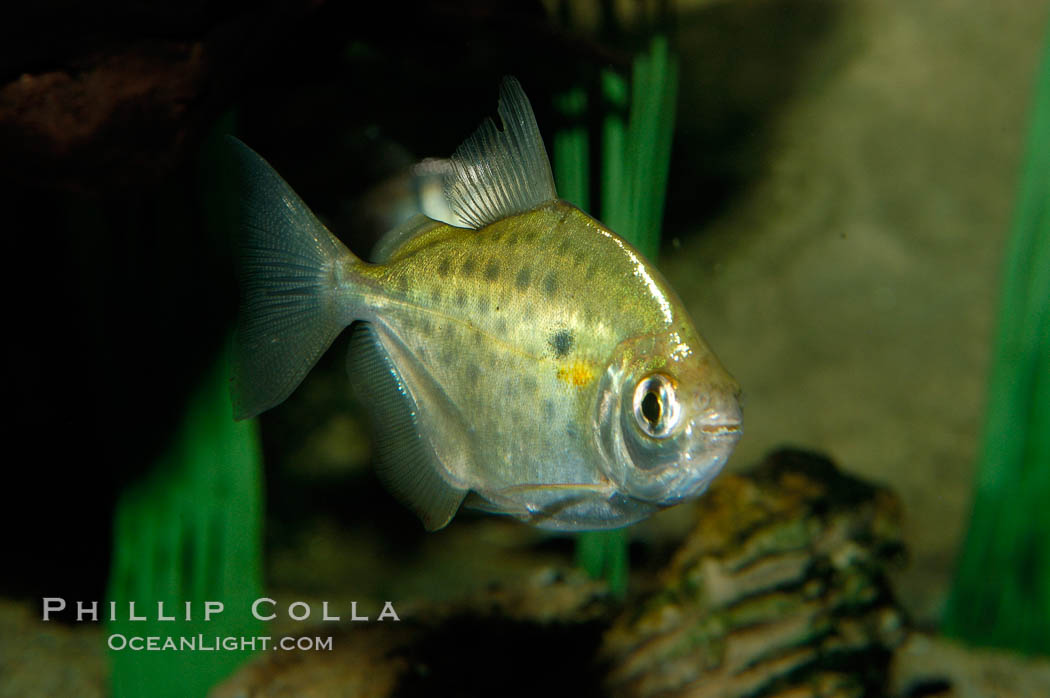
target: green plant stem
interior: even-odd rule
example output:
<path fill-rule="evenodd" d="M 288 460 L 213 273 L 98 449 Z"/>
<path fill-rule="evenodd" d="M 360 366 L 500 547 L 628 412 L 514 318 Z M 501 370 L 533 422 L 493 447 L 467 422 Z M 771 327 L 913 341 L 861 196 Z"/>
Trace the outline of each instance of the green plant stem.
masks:
<path fill-rule="evenodd" d="M 601 216 L 603 222 L 653 260 L 659 251 L 660 232 L 674 122 L 677 76 L 677 64 L 669 57 L 666 38 L 658 37 L 653 40 L 650 53 L 637 57 L 634 63 L 630 91 L 623 77 L 611 71 L 603 71 L 600 78 L 603 97 L 613 110 L 602 117 Z M 577 539 L 577 562 L 592 578 L 607 578 L 611 593 L 621 597 L 626 594 L 628 571 L 628 535 L 626 529 L 580 533 Z M 554 151 L 556 181 L 562 197 L 586 210 L 589 162 L 585 131 L 575 126 L 556 134 Z M 576 89 L 559 99 L 558 107 L 569 117 L 578 117 L 587 106 L 581 99 L 582 90 Z M 623 112 L 628 106 L 629 97 L 630 109 L 628 124 L 624 124 Z"/>
<path fill-rule="evenodd" d="M 261 532 L 262 526 L 261 454 L 256 426 L 253 421 L 234 422 L 228 387 L 225 355 L 202 381 L 188 403 L 182 422 L 170 446 L 143 480 L 127 488 L 117 504 L 114 522 L 114 553 L 107 597 L 117 603 L 117 619 L 107 622 L 107 633 L 127 637 L 191 638 L 246 637 L 258 635 L 262 625 L 250 615 L 250 603 L 262 594 Z M 118 696 L 201 696 L 245 659 L 251 651 L 134 651 L 126 649 L 111 652 L 113 695 Z M 205 601 L 222 601 L 225 609 L 207 622 L 203 617 Z M 147 621 L 130 621 L 130 602 Z M 176 617 L 174 621 L 160 621 L 157 602 L 164 602 L 164 615 Z M 191 620 L 186 620 L 185 603 L 191 603 Z"/>
<path fill-rule="evenodd" d="M 1037 85 L 1017 207 L 1004 261 L 1003 287 L 992 363 L 971 520 L 943 618 L 943 632 L 972 643 L 1005 647 L 1032 653 L 1050 654 L 1050 540 L 1050 386 L 1050 44 L 1048 40 Z"/>

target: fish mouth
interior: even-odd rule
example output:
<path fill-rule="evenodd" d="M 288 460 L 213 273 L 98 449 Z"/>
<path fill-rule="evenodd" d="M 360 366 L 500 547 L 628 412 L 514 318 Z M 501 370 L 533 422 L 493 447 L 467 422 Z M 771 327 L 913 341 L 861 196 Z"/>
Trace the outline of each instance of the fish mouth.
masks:
<path fill-rule="evenodd" d="M 713 479 L 721 472 L 742 434 L 742 422 L 731 418 L 726 421 L 713 421 L 694 425 L 694 441 L 691 448 L 686 451 L 675 469 L 679 476 L 669 486 L 661 502 L 661 506 L 669 506 L 686 499 L 693 498 L 705 491 Z"/>
<path fill-rule="evenodd" d="M 707 424 L 700 427 L 700 431 L 706 434 L 716 436 L 721 435 L 738 434 L 742 432 L 742 425 L 739 423 L 722 423 L 720 424 Z"/>

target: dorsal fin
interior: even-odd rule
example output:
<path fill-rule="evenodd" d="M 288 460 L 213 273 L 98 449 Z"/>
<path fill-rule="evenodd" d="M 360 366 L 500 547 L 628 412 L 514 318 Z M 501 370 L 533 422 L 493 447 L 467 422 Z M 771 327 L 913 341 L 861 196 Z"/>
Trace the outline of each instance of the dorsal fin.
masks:
<path fill-rule="evenodd" d="M 487 119 L 457 150 L 451 159 L 452 171 L 445 183 L 445 196 L 452 211 L 472 228 L 479 229 L 503 218 L 528 211 L 557 197 L 548 157 L 530 104 L 517 79 L 507 76 L 501 84 L 498 112 L 504 129 L 499 131 L 491 119 Z"/>

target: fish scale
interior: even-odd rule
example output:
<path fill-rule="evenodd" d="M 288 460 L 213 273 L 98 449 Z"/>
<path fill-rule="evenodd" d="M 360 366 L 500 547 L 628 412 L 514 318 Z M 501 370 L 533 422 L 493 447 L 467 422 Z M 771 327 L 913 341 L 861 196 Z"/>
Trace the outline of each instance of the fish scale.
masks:
<path fill-rule="evenodd" d="M 576 530 L 620 527 L 702 492 L 721 468 L 740 435 L 739 388 L 694 329 L 681 302 L 651 264 L 620 237 L 583 212 L 556 197 L 549 165 L 529 104 L 516 81 L 507 78 L 500 94 L 501 131 L 489 120 L 454 154 L 446 192 L 449 208 L 470 227 L 456 227 L 418 216 L 386 234 L 368 264 L 346 249 L 264 161 L 238 141 L 235 150 L 244 183 L 241 270 L 245 302 L 237 336 L 233 394 L 237 417 L 249 417 L 283 401 L 341 330 L 354 324 L 348 361 L 351 381 L 373 413 L 380 479 L 433 530 L 446 525 L 463 503 L 550 529 Z"/>
<path fill-rule="evenodd" d="M 478 231 L 442 226 L 418 238 L 391 263 L 368 271 L 386 289 L 381 295 L 405 304 L 382 313 L 385 321 L 410 348 L 475 428 L 473 449 L 480 460 L 500 464 L 489 468 L 490 484 L 498 488 L 522 482 L 549 482 L 568 463 L 582 462 L 587 447 L 585 431 L 569 428 L 587 419 L 597 386 L 599 364 L 623 338 L 659 329 L 657 304 L 634 273 L 628 250 L 604 236 L 565 236 L 561 229 L 569 218 L 576 222 L 588 217 L 563 201 L 516 218 L 504 220 Z M 501 393 L 523 405 L 540 405 L 544 421 L 528 421 L 530 408 L 493 410 L 483 394 Z M 597 260 L 605 271 L 597 287 L 579 269 L 575 260 Z M 565 330 L 572 339 L 572 348 L 559 358 L 550 338 Z M 574 482 L 600 484 L 606 479 L 592 472 Z M 562 424 L 566 438 L 553 441 L 549 436 Z M 555 242 L 559 253 L 544 258 L 543 251 Z M 492 279 L 484 272 L 495 262 L 499 270 Z M 527 392 L 520 376 L 534 376 Z M 468 358 L 455 348 L 474 346 Z M 470 474 L 452 473 L 467 482 Z"/>

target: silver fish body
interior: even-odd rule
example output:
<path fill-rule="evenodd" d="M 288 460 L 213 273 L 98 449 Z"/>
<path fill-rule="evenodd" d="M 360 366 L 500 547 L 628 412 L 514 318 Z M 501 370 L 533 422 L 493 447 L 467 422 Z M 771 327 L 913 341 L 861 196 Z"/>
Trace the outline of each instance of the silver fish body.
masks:
<path fill-rule="evenodd" d="M 682 304 L 656 270 L 627 243 L 580 210 L 556 198 L 547 159 L 528 103 L 516 82 L 508 78 L 501 94 L 502 133 L 488 121 L 457 153 L 447 195 L 451 207 L 471 228 L 459 228 L 418 217 L 387 235 L 369 264 L 355 257 L 324 228 L 273 170 L 242 143 L 235 147 L 245 184 L 241 268 L 246 310 L 239 328 L 233 391 L 239 418 L 253 415 L 283 401 L 340 331 L 354 325 L 348 364 L 351 380 L 373 409 L 381 479 L 432 529 L 446 525 L 462 503 L 552 529 L 577 530 L 620 527 L 702 492 L 724 464 L 740 435 L 739 388 L 696 332 Z"/>

